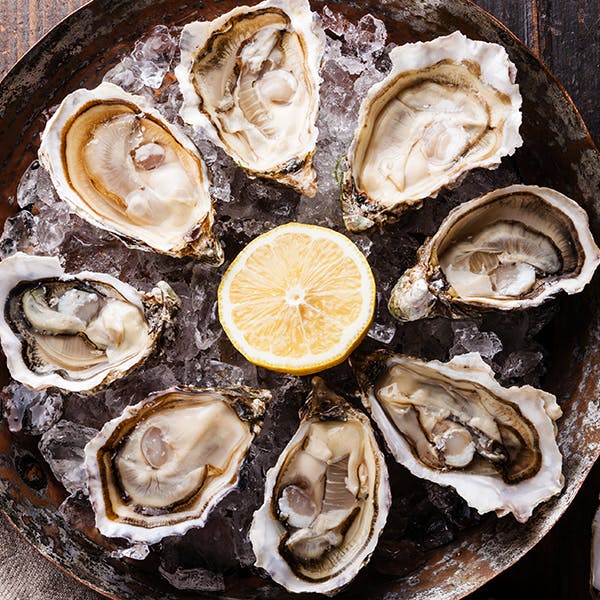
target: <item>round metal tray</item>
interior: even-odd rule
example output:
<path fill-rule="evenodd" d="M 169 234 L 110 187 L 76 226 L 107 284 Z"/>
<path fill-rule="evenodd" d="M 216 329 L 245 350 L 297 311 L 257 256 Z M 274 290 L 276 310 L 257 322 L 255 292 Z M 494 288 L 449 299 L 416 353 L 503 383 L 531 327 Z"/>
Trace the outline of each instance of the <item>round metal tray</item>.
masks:
<path fill-rule="evenodd" d="M 565 414 L 559 425 L 559 443 L 564 456 L 565 488 L 562 495 L 541 506 L 526 525 L 519 525 L 511 518 L 484 520 L 480 526 L 464 532 L 450 544 L 432 551 L 424 565 L 400 579 L 385 579 L 362 574 L 340 597 L 380 598 L 392 591 L 390 598 L 449 599 L 463 597 L 515 562 L 544 536 L 570 504 L 600 452 L 600 417 L 595 402 L 600 390 L 600 280 L 598 276 L 582 295 L 559 299 L 559 310 L 549 329 L 552 350 L 543 387 L 557 395 Z M 93 0 L 54 28 L 9 73 L 0 85 L 0 164 L 4 182 L 0 190 L 0 224 L 17 210 L 11 201 L 22 173 L 36 155 L 40 133 L 45 123 L 44 111 L 77 87 L 93 87 L 138 38 L 157 24 L 180 25 L 195 19 L 211 19 L 239 4 L 231 0 L 185 2 L 181 0 Z M 399 43 L 430 39 L 459 29 L 467 36 L 503 44 L 518 67 L 518 78 L 524 100 L 522 133 L 525 143 L 513 158 L 522 182 L 555 188 L 578 201 L 588 212 L 595 237 L 600 240 L 600 156 L 571 100 L 547 69 L 513 35 L 489 15 L 467 0 L 389 0 L 357 2 L 327 1 L 328 6 L 356 20 L 369 11 L 385 21 L 391 41 Z M 36 439 L 10 433 L 3 422 L 0 431 L 0 506 L 15 526 L 41 553 L 87 585 L 109 596 L 124 598 L 199 598 L 197 593 L 175 591 L 159 574 L 152 558 L 141 563 L 110 557 L 111 542 L 100 536 L 90 521 L 73 530 L 56 511 L 66 494 L 37 452 Z M 259 579 L 227 577 L 227 597 L 255 598 Z M 0 362 L 0 385 L 9 382 L 3 356 Z M 315 10 L 323 9 L 324 1 L 311 1 Z M 278 597 L 289 597 L 283 590 Z"/>

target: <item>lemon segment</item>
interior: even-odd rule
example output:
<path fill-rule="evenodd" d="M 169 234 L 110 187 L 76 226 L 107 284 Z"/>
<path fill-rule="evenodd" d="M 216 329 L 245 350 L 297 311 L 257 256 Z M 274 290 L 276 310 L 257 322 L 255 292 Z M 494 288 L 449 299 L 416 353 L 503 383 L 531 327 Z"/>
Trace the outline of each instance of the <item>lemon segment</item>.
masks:
<path fill-rule="evenodd" d="M 349 238 L 328 228 L 289 222 L 256 238 L 242 250 L 225 273 L 218 290 L 219 319 L 232 344 L 251 362 L 269 369 L 298 375 L 314 373 L 341 363 L 361 341 L 368 329 L 374 314 L 376 293 L 375 282 L 366 258 Z"/>

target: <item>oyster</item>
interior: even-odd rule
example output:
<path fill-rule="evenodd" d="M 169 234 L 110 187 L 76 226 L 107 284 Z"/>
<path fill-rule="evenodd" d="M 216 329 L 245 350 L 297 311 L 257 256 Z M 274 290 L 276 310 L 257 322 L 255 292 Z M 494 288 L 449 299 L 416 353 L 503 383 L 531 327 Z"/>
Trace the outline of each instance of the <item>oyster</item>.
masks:
<path fill-rule="evenodd" d="M 215 143 L 220 146 L 252 177 L 266 177 L 277 181 L 311 197 L 317 193 L 316 173 L 312 166 L 318 132 L 316 125 L 319 104 L 320 66 L 323 51 L 324 35 L 306 0 L 267 0 L 251 7 L 241 6 L 210 22 L 196 22 L 186 25 L 181 36 L 181 61 L 175 71 L 184 99 L 180 114 L 186 123 L 203 128 Z"/>
<path fill-rule="evenodd" d="M 523 144 L 519 132 L 522 100 L 515 79 L 516 69 L 503 48 L 496 44 L 471 40 L 457 31 L 429 42 L 408 44 L 395 48 L 390 55 L 393 67 L 385 79 L 371 87 L 360 108 L 359 121 L 348 155 L 348 169 L 343 178 L 342 202 L 346 227 L 352 231 L 362 231 L 391 219 L 409 209 L 420 206 L 426 197 L 435 197 L 442 188 L 457 183 L 466 172 L 478 167 L 492 169 L 499 165 L 503 156 L 510 155 Z"/>
<path fill-rule="evenodd" d="M 311 393 L 300 413 L 302 421 L 298 430 L 281 454 L 277 463 L 267 474 L 264 505 L 254 514 L 249 536 L 257 559 L 256 565 L 265 569 L 275 581 L 291 591 L 332 594 L 351 581 L 370 558 L 386 520 L 391 500 L 387 470 L 383 455 L 378 447 L 368 418 L 327 388 L 322 379 L 315 376 Z"/>
<path fill-rule="evenodd" d="M 151 250 L 176 257 L 192 255 L 219 266 L 223 260 L 223 251 L 211 232 L 214 217 L 206 168 L 195 146 L 178 126 L 169 123 L 142 97 L 129 94 L 116 85 L 106 82 L 91 90 L 79 89 L 66 97 L 45 128 L 39 153 L 40 160 L 49 173 L 59 196 L 81 217 L 94 225 L 112 233 L 127 243 L 143 250 Z"/>
<path fill-rule="evenodd" d="M 181 535 L 191 528 L 203 526 L 212 508 L 237 485 L 240 469 L 253 438 L 260 430 L 265 407 L 271 396 L 268 391 L 240 387 L 228 389 L 204 389 L 182 387 L 154 393 L 137 405 L 127 407 L 121 415 L 105 424 L 101 431 L 85 446 L 85 464 L 89 491 L 99 531 L 105 536 L 125 538 L 133 542 L 155 543 L 169 535 Z"/>
<path fill-rule="evenodd" d="M 553 395 L 530 386 L 503 388 L 494 378 L 492 370 L 477 353 L 461 355 L 446 363 L 426 361 L 381 350 L 365 357 L 355 357 L 351 361 L 359 382 L 363 403 L 376 422 L 396 460 L 417 476 L 439 484 L 454 487 L 470 506 L 482 513 L 494 511 L 500 516 L 511 513 L 521 522 L 525 522 L 538 504 L 559 493 L 563 487 L 562 458 L 556 442 L 556 428 L 554 422 L 562 413 Z"/>
<path fill-rule="evenodd" d="M 388 307 L 395 318 L 406 321 L 435 316 L 458 317 L 469 316 L 485 309 L 511 310 L 537 306 L 562 291 L 572 294 L 580 292 L 591 279 L 600 261 L 600 251 L 593 240 L 586 212 L 572 200 L 552 189 L 533 186 L 517 185 L 497 190 L 461 205 L 450 212 L 437 231 L 419 250 L 417 264 L 405 272 L 392 291 Z"/>
<path fill-rule="evenodd" d="M 32 389 L 42 389 L 53 386 L 69 391 L 88 392 L 122 377 L 145 361 L 155 349 L 166 327 L 171 323 L 180 301 L 168 284 L 161 282 L 149 294 L 143 294 L 115 278 L 102 273 L 84 272 L 74 275 L 65 274 L 57 258 L 16 253 L 0 262 L 0 339 L 11 376 Z"/>

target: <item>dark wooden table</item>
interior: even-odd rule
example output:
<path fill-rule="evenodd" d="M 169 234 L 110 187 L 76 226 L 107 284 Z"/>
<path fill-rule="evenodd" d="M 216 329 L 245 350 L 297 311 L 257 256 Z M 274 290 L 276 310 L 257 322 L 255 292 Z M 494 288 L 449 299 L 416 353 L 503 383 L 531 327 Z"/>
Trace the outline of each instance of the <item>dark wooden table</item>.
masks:
<path fill-rule="evenodd" d="M 594 140 L 600 143 L 600 113 L 599 109 L 600 87 L 600 4 L 598 0 L 477 0 L 476 4 L 489 11 L 507 26 L 552 70 L 571 96 L 586 122 Z M 600 489 L 600 462 L 594 468 L 574 502 L 556 526 L 537 547 L 515 565 L 471 596 L 471 600 L 498 599 L 543 598 L 547 600 L 577 600 L 591 598 L 588 587 L 590 528 Z M 52 567 L 45 565 L 25 543 L 0 520 L 0 533 L 5 545 L 0 551 L 0 598 L 7 600 L 93 599 L 99 597 L 80 587 Z M 19 57 L 63 17 L 84 4 L 87 0 L 0 0 L 0 75 L 4 75 Z M 39 578 L 20 583 L 17 590 L 7 576 L 13 573 L 15 578 L 26 572 L 37 573 Z"/>

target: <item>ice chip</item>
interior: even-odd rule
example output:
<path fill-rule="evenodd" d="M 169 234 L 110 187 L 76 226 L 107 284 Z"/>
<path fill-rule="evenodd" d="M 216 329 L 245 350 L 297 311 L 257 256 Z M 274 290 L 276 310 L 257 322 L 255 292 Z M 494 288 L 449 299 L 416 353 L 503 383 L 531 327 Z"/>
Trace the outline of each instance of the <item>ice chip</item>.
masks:
<path fill-rule="evenodd" d="M 150 550 L 147 544 L 141 543 L 137 543 L 128 547 L 111 552 L 110 556 L 114 558 L 129 558 L 134 560 L 141 561 L 145 559 L 149 554 Z"/>
<path fill-rule="evenodd" d="M 84 449 L 87 443 L 99 432 L 95 429 L 65 420 L 61 420 L 43 434 L 39 443 L 40 452 L 50 467 L 55 476 L 62 484 L 68 492 L 72 494 L 78 491 L 86 491 L 87 487 L 85 471 L 83 466 L 84 460 Z"/>
<path fill-rule="evenodd" d="M 477 323 L 473 322 L 457 322 L 453 323 L 454 337 L 454 342 L 450 350 L 450 358 L 462 354 L 472 352 L 477 352 L 485 359 L 491 359 L 502 350 L 503 347 L 500 339 L 496 333 L 489 331 L 488 332 L 479 330 Z"/>
<path fill-rule="evenodd" d="M 10 431 L 15 432 L 23 431 L 33 435 L 39 435 L 46 431 L 61 417 L 63 408 L 63 399 L 60 393 L 56 391 L 41 391 L 31 390 L 19 383 L 14 382 L 3 388 L 0 394 L 5 415 Z"/>
<path fill-rule="evenodd" d="M 18 251 L 22 251 L 29 252 L 37 243 L 35 224 L 35 220 L 32 214 L 26 210 L 22 210 L 13 217 L 8 218 L 5 223 L 2 235 L 0 238 L 0 259 L 8 256 Z"/>

